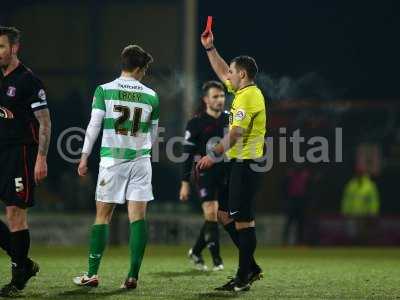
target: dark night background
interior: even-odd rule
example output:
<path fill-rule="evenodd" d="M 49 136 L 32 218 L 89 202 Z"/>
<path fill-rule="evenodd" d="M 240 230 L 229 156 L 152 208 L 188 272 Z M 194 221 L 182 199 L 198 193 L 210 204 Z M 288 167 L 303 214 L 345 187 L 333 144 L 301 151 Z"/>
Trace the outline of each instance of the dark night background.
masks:
<path fill-rule="evenodd" d="M 0 24 L 17 26 L 23 33 L 20 57 L 46 83 L 53 117 L 53 141 L 49 156 L 51 170 L 47 184 L 40 192 L 42 199 L 40 210 L 49 209 L 78 211 L 93 209 L 93 190 L 97 176 L 98 155 L 91 156 L 92 176 L 85 183 L 76 176 L 76 165 L 63 160 L 56 146 L 57 139 L 64 130 L 71 127 L 86 128 L 90 113 L 90 105 L 96 85 L 112 80 L 119 75 L 119 56 L 121 49 L 129 43 L 138 43 L 156 58 L 145 81 L 159 92 L 161 103 L 160 125 L 166 128 L 165 139 L 183 135 L 185 124 L 197 102 L 201 84 L 215 77 L 199 39 L 208 15 L 214 16 L 213 29 L 216 46 L 222 57 L 228 61 L 238 55 L 245 54 L 255 57 L 260 70 L 258 83 L 268 99 L 268 135 L 278 137 L 278 127 L 288 127 L 288 137 L 294 129 L 301 129 L 305 137 L 322 136 L 333 142 L 335 128 L 343 128 L 343 163 L 312 164 L 312 170 L 319 174 L 320 181 L 313 190 L 318 202 L 318 210 L 324 213 L 339 213 L 344 186 L 354 174 L 357 164 L 370 165 L 381 195 L 381 214 L 400 214 L 400 203 L 397 199 L 397 184 L 400 172 L 400 93 L 398 86 L 400 63 L 400 42 L 398 36 L 400 25 L 400 5 L 395 1 L 240 1 L 198 0 L 198 11 L 191 20 L 185 10 L 191 1 L 173 0 L 57 1 L 25 1 L 1 2 Z M 178 200 L 180 166 L 165 158 L 165 143 L 160 146 L 161 160 L 154 164 L 153 184 L 160 211 L 182 209 Z M 278 162 L 275 155 L 273 169 L 266 174 L 257 204 L 261 213 L 283 213 L 282 184 L 285 174 L 295 163 L 291 161 L 284 163 Z M 186 71 L 183 57 L 193 46 L 196 53 L 190 65 L 197 64 L 194 83 Z M 185 33 L 185 21 L 198 28 L 195 36 Z M 196 88 L 185 94 L 186 89 L 192 82 Z M 191 38 L 195 41 L 188 48 L 185 42 Z M 74 147 L 78 149 L 81 143 L 75 141 Z M 200 206 L 194 200 L 193 207 Z"/>
<path fill-rule="evenodd" d="M 215 43 L 222 56 L 228 59 L 241 54 L 247 54 L 255 57 L 261 71 L 278 78 L 288 76 L 296 80 L 308 73 L 317 73 L 312 76 L 310 84 L 322 85 L 327 92 L 326 98 L 367 99 L 398 99 L 400 95 L 398 86 L 400 63 L 400 42 L 398 37 L 400 25 L 399 1 L 287 1 L 223 1 L 201 0 L 199 6 L 200 19 L 203 25 L 207 15 L 214 15 L 213 31 L 216 39 Z M 199 52 L 199 69 L 205 77 L 212 75 L 204 54 Z M 305 97 L 312 97 L 316 87 L 307 87 L 300 96 Z"/>

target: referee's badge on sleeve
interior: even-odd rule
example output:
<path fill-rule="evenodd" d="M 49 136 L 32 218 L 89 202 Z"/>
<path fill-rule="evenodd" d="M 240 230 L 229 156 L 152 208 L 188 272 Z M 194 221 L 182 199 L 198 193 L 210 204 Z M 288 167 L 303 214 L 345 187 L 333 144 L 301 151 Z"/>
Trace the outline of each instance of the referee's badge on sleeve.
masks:
<path fill-rule="evenodd" d="M 237 111 L 234 116 L 234 120 L 236 121 L 240 121 L 244 120 L 245 116 L 246 116 L 246 112 L 242 109 L 241 109 L 237 110 Z"/>

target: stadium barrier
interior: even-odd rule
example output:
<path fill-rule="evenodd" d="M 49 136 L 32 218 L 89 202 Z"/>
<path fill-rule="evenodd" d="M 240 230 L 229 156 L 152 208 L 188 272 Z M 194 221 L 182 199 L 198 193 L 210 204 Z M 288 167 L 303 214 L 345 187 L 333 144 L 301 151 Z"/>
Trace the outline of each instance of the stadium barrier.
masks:
<path fill-rule="evenodd" d="M 333 215 L 310 218 L 305 227 L 305 244 L 319 246 L 350 246 L 354 245 L 367 246 L 400 246 L 400 217 L 391 216 L 376 218 L 347 218 Z M 94 219 L 93 215 L 87 214 L 76 214 L 72 215 L 62 214 L 32 214 L 29 219 L 33 244 L 44 245 L 87 245 L 89 229 Z M 171 245 L 192 244 L 196 238 L 203 223 L 201 216 L 193 214 L 172 214 L 150 213 L 148 217 L 149 233 L 149 243 Z M 257 217 L 257 239 L 259 244 L 274 246 L 282 244 L 282 234 L 285 218 L 281 215 L 267 215 Z M 110 244 L 119 245 L 127 244 L 129 235 L 128 219 L 126 214 L 117 212 L 113 218 L 110 229 Z M 222 244 L 231 244 L 230 239 L 221 226 L 220 233 Z M 293 229 L 290 240 L 296 235 Z M 5 216 L 0 216 L 3 221 Z"/>
<path fill-rule="evenodd" d="M 32 242 L 39 245 L 61 245 L 65 246 L 80 245 L 86 245 L 88 241 L 88 237 L 89 229 L 93 222 L 94 216 L 76 214 L 72 215 L 56 214 L 32 214 L 29 218 Z M 156 244 L 169 244 L 173 245 L 186 244 L 192 244 L 197 236 L 201 227 L 204 222 L 200 215 L 187 214 L 183 215 L 169 214 L 152 214 L 150 213 L 147 218 L 149 227 L 149 242 Z M 276 245 L 280 244 L 281 229 L 283 225 L 283 216 L 265 216 L 258 218 L 257 236 L 259 244 L 272 245 Z M 118 213 L 114 215 L 110 228 L 110 243 L 116 245 L 127 244 L 129 235 L 128 219 L 126 213 Z M 221 227 L 221 243 L 231 243 L 229 237 Z M 0 216 L 3 221 L 5 216 Z"/>
<path fill-rule="evenodd" d="M 318 227 L 314 228 L 315 235 L 318 235 L 318 244 L 322 246 L 330 246 L 334 245 L 347 246 L 400 246 L 400 216 L 369 217 L 357 217 L 349 218 L 333 215 L 329 216 L 321 216 L 317 225 Z"/>

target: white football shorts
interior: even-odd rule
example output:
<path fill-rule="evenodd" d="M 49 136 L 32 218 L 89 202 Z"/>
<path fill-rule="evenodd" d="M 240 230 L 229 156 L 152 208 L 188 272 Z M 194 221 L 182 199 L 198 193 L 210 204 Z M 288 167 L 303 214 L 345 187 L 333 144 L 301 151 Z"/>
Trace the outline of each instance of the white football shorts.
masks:
<path fill-rule="evenodd" d="M 100 166 L 96 192 L 96 200 L 102 202 L 108 203 L 123 204 L 127 201 L 150 201 L 154 199 L 152 188 L 152 169 L 151 162 L 149 157 L 142 157 L 135 160 L 126 162 L 106 168 Z"/>

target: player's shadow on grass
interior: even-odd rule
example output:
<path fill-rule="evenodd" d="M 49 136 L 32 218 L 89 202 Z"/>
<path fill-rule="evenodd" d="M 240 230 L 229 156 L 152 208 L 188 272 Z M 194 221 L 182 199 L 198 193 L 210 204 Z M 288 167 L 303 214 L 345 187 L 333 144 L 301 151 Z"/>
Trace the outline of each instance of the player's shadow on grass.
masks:
<path fill-rule="evenodd" d="M 197 270 L 189 270 L 187 271 L 176 271 L 178 272 L 170 271 L 163 271 L 150 273 L 150 275 L 157 277 L 167 277 L 165 278 L 176 277 L 195 276 L 206 276 L 210 275 L 210 272 L 201 271 Z"/>
<path fill-rule="evenodd" d="M 85 295 L 85 299 L 94 299 L 116 295 L 123 294 L 128 292 L 128 290 L 120 289 L 115 289 L 110 291 L 104 292 L 98 292 L 98 291 L 91 288 L 85 287 L 67 291 L 58 294 L 59 297 L 65 297 L 74 296 Z M 94 291 L 96 292 L 91 293 L 89 292 Z"/>
<path fill-rule="evenodd" d="M 238 293 L 230 292 L 209 292 L 205 293 L 200 293 L 195 297 L 191 298 L 191 300 L 196 300 L 215 299 L 225 299 L 236 298 L 240 296 Z"/>

